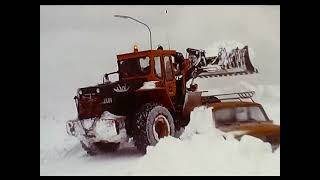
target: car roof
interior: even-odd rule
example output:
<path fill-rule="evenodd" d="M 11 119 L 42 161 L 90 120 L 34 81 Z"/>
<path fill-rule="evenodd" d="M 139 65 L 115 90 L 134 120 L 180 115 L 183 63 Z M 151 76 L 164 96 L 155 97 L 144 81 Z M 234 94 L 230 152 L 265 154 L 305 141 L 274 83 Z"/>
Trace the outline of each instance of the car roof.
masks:
<path fill-rule="evenodd" d="M 233 101 L 231 102 L 217 102 L 212 104 L 211 107 L 213 107 L 215 109 L 222 109 L 229 108 L 244 107 L 257 106 L 261 106 L 261 104 L 255 102 L 251 102 L 237 101 Z"/>

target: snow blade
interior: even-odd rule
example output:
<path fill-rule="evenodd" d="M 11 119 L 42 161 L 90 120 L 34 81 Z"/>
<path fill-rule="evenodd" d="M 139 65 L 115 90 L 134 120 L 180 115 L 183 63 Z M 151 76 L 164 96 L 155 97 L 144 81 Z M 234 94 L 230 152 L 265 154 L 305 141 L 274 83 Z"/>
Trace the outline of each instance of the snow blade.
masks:
<path fill-rule="evenodd" d="M 218 56 L 205 58 L 205 63 L 198 63 L 202 65 L 196 68 L 196 73 L 197 77 L 203 78 L 214 77 L 238 75 L 242 75 L 249 74 L 258 73 L 258 71 L 252 64 L 250 59 L 248 50 L 248 46 L 243 47 L 245 48 L 239 49 L 238 47 L 234 49 L 229 53 L 227 52 L 225 48 L 221 48 L 218 54 Z"/>

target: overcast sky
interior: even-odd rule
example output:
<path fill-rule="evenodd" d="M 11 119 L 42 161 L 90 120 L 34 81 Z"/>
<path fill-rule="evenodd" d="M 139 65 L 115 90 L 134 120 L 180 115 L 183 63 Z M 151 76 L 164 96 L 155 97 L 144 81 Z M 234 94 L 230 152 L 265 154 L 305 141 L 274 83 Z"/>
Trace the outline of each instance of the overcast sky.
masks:
<path fill-rule="evenodd" d="M 236 41 L 247 45 L 254 50 L 255 56 L 253 63 L 260 71 L 264 83 L 280 84 L 280 6 L 189 6 L 40 6 L 40 102 L 41 112 L 56 108 L 65 108 L 67 113 L 71 108 L 74 113 L 74 105 L 72 100 L 77 87 L 92 85 L 102 81 L 102 75 L 106 72 L 116 71 L 116 54 L 133 51 L 133 45 L 137 44 L 141 50 L 149 49 L 149 34 L 145 27 L 133 21 L 112 17 L 116 14 L 128 15 L 140 20 L 149 25 L 152 31 L 153 48 L 160 44 L 166 48 L 169 39 L 171 49 L 175 49 L 185 54 L 185 49 L 189 47 L 206 49 L 218 41 Z"/>

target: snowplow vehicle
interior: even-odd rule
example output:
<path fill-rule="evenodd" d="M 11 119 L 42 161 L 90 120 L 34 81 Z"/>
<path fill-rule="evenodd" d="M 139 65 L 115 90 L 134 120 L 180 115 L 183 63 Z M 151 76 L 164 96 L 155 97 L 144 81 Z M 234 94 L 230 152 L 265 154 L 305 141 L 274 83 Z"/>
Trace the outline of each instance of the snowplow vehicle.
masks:
<path fill-rule="evenodd" d="M 77 137 L 80 141 L 84 150 L 89 154 L 93 155 L 101 151 L 115 151 L 119 147 L 120 143 L 127 142 L 131 137 L 135 145 L 140 152 L 145 153 L 148 145 L 155 146 L 161 137 L 170 136 L 179 137 L 178 133 L 183 127 L 187 126 L 190 120 L 190 113 L 196 106 L 215 104 L 218 98 L 214 96 L 210 96 L 203 98 L 197 90 L 197 84 L 194 84 L 194 78 L 203 78 L 258 73 L 257 69 L 253 67 L 250 60 L 247 46 L 241 49 L 237 48 L 230 53 L 226 55 L 223 50 L 215 57 L 205 57 L 205 51 L 188 48 L 186 59 L 181 53 L 174 50 L 165 50 L 160 46 L 155 50 L 139 51 L 135 45 L 133 52 L 117 55 L 118 71 L 105 74 L 103 79 L 103 83 L 93 86 L 79 88 L 74 98 L 78 114 L 76 119 L 67 121 L 66 125 L 68 134 Z M 109 81 L 110 74 L 118 74 L 119 80 L 114 82 Z M 191 79 L 191 84 L 187 88 L 187 82 Z"/>

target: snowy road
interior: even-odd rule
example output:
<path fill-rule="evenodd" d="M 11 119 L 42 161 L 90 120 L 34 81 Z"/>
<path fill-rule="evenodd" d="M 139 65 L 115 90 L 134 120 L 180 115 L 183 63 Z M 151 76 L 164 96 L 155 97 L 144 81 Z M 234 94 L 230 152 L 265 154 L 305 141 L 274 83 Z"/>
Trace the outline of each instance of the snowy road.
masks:
<path fill-rule="evenodd" d="M 90 156 L 85 153 L 81 148 L 80 144 L 76 144 L 71 151 L 67 153 L 68 155 L 61 160 L 53 160 L 50 162 L 41 164 L 40 173 L 42 175 L 75 175 L 79 176 L 84 175 L 130 175 L 132 172 L 132 167 L 135 167 L 136 163 L 142 156 L 133 146 L 123 147 L 116 152 L 112 154 L 103 154 L 95 156 Z"/>

